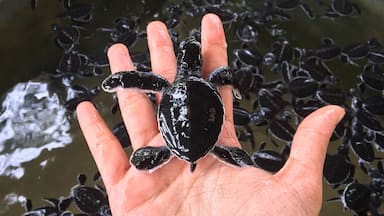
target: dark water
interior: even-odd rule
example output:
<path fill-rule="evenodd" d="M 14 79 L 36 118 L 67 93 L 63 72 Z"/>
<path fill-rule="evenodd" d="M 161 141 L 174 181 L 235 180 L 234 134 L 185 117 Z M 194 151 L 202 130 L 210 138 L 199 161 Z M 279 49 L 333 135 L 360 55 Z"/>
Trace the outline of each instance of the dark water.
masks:
<path fill-rule="evenodd" d="M 49 88 L 52 94 L 56 94 L 59 101 L 63 102 L 65 95 L 60 85 L 48 78 L 46 74 L 55 69 L 63 52 L 54 44 L 54 35 L 51 29 L 51 24 L 55 23 L 66 24 L 68 20 L 55 18 L 63 9 L 57 1 L 47 0 L 40 0 L 35 11 L 30 9 L 30 0 L 0 0 L 0 70 L 4 78 L 0 80 L 0 91 L 2 100 L 6 97 L 6 93 L 18 83 L 31 80 L 50 83 Z M 5 165 L 0 163 L 0 215 L 21 215 L 24 211 L 20 203 L 26 197 L 31 199 L 35 207 L 43 205 L 40 198 L 66 196 L 72 186 L 76 184 L 76 177 L 78 173 L 84 173 L 91 178 L 95 174 L 96 168 L 75 118 L 68 116 L 66 120 L 71 127 L 63 130 L 63 134 L 68 134 L 70 140 L 62 146 L 53 147 L 49 150 L 41 146 L 42 138 L 37 139 L 22 140 L 15 146 L 9 142 L 1 143 L 0 156 L 8 156 L 20 149 L 35 147 L 32 152 L 38 151 L 35 157 L 30 160 L 22 162 L 19 167 L 14 166 L 2 173 L 1 169 Z M 382 2 L 365 0 L 359 2 L 363 12 L 362 16 L 351 18 L 341 18 L 336 22 L 326 19 L 308 20 L 300 9 L 296 9 L 288 13 L 293 17 L 292 21 L 284 23 L 282 27 L 289 30 L 286 36 L 294 46 L 314 48 L 321 44 L 321 37 L 332 37 L 338 45 L 346 45 L 356 41 L 364 41 L 373 37 L 384 43 L 384 6 Z M 95 32 L 97 27 L 111 27 L 114 18 L 120 16 L 135 16 L 140 17 L 140 26 L 143 30 L 154 13 L 164 13 L 169 1 L 151 1 L 95 0 L 90 2 L 94 3 L 93 22 L 87 25 L 84 34 Z M 81 39 L 78 51 L 92 55 L 104 57 L 103 51 L 108 40 L 108 34 L 97 34 L 87 39 Z M 341 80 L 343 88 L 348 89 L 357 83 L 357 75 L 362 71 L 352 66 L 335 66 L 334 72 Z M 101 112 L 111 127 L 121 119 L 117 116 L 110 114 L 111 99 L 109 95 L 101 94 L 96 97 Z M 352 215 L 349 211 L 343 213 L 341 203 L 325 203 L 322 208 L 321 215 Z M 201 17 L 189 18 L 182 20 L 177 29 L 184 37 L 190 29 L 198 27 Z M 229 43 L 229 49 L 237 48 L 240 44 L 230 37 L 234 33 L 229 31 L 227 35 Z M 333 197 L 337 194 L 324 184 L 324 200 Z M 90 87 L 98 85 L 101 78 L 83 80 Z M 255 131 L 256 143 L 262 140 L 265 135 L 264 131 Z M 145 50 L 145 41 L 140 41 L 135 46 L 135 51 Z M 260 44 L 260 50 L 266 50 L 270 48 L 266 45 Z M 269 38 L 260 38 L 260 41 L 269 41 L 273 40 Z M 330 150 L 335 148 L 336 144 L 331 143 Z M 234 57 L 230 52 L 229 57 L 231 61 Z M 312 5 L 316 5 L 313 0 L 308 2 Z M 17 160 L 17 153 L 12 159 Z M 32 137 L 37 134 L 31 133 Z"/>

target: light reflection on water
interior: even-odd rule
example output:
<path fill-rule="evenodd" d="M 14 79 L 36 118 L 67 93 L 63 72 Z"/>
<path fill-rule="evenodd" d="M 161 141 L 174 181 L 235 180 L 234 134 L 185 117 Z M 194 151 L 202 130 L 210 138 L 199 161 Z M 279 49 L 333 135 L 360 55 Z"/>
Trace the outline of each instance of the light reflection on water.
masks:
<path fill-rule="evenodd" d="M 24 175 L 24 169 L 21 164 L 36 159 L 45 148 L 49 151 L 56 148 L 60 148 L 65 146 L 72 142 L 72 138 L 68 132 L 70 128 L 70 124 L 67 118 L 65 108 L 61 105 L 57 94 L 49 92 L 47 83 L 30 81 L 29 82 L 16 84 L 6 95 L 2 103 L 2 110 L 0 114 L 0 175 L 7 176 L 12 178 L 19 179 Z M 41 166 L 47 165 L 43 162 Z"/>

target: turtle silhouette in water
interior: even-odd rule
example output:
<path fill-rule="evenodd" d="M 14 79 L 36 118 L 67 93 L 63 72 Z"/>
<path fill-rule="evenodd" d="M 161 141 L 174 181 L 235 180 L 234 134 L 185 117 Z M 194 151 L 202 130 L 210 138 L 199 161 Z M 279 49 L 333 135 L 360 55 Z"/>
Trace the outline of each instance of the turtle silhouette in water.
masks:
<path fill-rule="evenodd" d="M 123 71 L 112 74 L 105 79 L 102 83 L 102 87 L 104 91 L 112 93 L 122 88 L 137 88 L 148 91 L 162 92 L 162 96 L 159 104 L 157 115 L 158 125 L 162 136 L 165 142 L 165 146 L 146 146 L 135 150 L 131 156 L 131 164 L 140 170 L 145 170 L 152 171 L 169 161 L 171 157 L 175 155 L 180 159 L 187 161 L 190 165 L 191 173 L 195 170 L 197 161 L 206 155 L 210 152 L 222 161 L 228 164 L 240 167 L 254 164 L 247 153 L 238 147 L 233 147 L 217 144 L 218 137 L 222 127 L 224 118 L 224 110 L 221 97 L 216 87 L 222 85 L 228 85 L 232 84 L 232 74 L 227 67 L 220 67 L 216 69 L 209 75 L 208 80 L 202 79 L 201 45 L 195 38 L 189 37 L 180 43 L 177 59 L 177 70 L 175 81 L 171 84 L 164 78 L 154 73 L 149 72 L 131 71 Z"/>

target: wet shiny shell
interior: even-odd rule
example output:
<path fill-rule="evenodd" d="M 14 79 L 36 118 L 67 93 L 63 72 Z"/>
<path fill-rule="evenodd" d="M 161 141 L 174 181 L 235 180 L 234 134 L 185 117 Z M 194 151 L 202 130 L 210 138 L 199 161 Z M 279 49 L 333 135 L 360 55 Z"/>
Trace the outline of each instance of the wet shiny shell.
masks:
<path fill-rule="evenodd" d="M 249 112 L 243 108 L 239 107 L 235 107 L 233 108 L 234 124 L 237 125 L 248 125 L 251 119 L 251 116 Z"/>
<path fill-rule="evenodd" d="M 309 79 L 305 77 L 297 77 L 293 79 L 292 79 L 288 86 L 290 92 L 295 96 L 299 98 L 302 98 L 311 96 L 315 94 L 318 87 L 318 83 L 315 80 Z"/>
<path fill-rule="evenodd" d="M 233 52 L 236 56 L 243 64 L 251 66 L 257 66 L 261 63 L 262 59 L 262 57 L 256 50 L 248 49 L 237 49 Z"/>
<path fill-rule="evenodd" d="M 86 213 L 97 213 L 101 208 L 103 206 L 107 204 L 105 197 L 101 191 L 95 188 L 82 185 L 78 185 L 78 186 L 73 187 L 71 191 L 71 194 L 76 204 L 80 210 Z"/>
<path fill-rule="evenodd" d="M 122 122 L 114 126 L 113 130 L 113 133 L 119 141 L 121 145 L 123 148 L 127 148 L 131 146 L 131 143 L 130 138 L 124 123 Z"/>
<path fill-rule="evenodd" d="M 364 161 L 369 162 L 373 162 L 375 158 L 375 153 L 372 144 L 368 142 L 364 141 L 363 137 L 361 136 L 352 136 L 350 142 L 351 148 L 358 158 Z"/>
<path fill-rule="evenodd" d="M 344 48 L 342 52 L 350 58 L 352 58 L 356 59 L 364 57 L 368 55 L 369 51 L 368 43 L 354 43 L 356 44 L 352 44 Z"/>
<path fill-rule="evenodd" d="M 368 55 L 367 57 L 369 60 L 369 62 L 376 64 L 383 64 L 384 62 L 384 52 L 380 50 L 371 50 Z"/>
<path fill-rule="evenodd" d="M 272 113 L 276 113 L 280 111 L 284 108 L 285 104 L 285 103 L 280 95 L 276 94 L 276 93 L 264 88 L 263 88 L 259 90 L 258 95 L 258 102 L 260 107 L 269 109 Z"/>
<path fill-rule="evenodd" d="M 74 50 L 63 55 L 61 59 L 60 60 L 58 68 L 58 72 L 65 73 L 77 73 L 82 65 L 83 63 L 83 62 L 79 53 L 75 52 Z"/>
<path fill-rule="evenodd" d="M 173 153 L 180 158 L 189 162 L 194 162 L 208 153 L 215 145 L 223 123 L 223 118 L 224 112 L 221 98 L 215 87 L 200 78 L 190 77 L 185 80 L 173 84 L 172 87 L 163 92 L 163 96 L 160 102 L 158 115 L 159 127 L 166 144 Z"/>
<path fill-rule="evenodd" d="M 331 71 L 330 70 L 324 62 L 320 61 L 319 62 L 316 58 L 310 57 L 301 64 L 301 68 L 306 71 L 307 71 L 311 78 L 312 78 L 318 81 L 323 81 L 328 77 L 332 75 Z"/>
<path fill-rule="evenodd" d="M 323 174 L 324 177 L 328 184 L 333 185 L 342 184 L 346 182 L 354 172 L 354 167 L 352 163 L 348 161 L 346 157 L 344 155 L 340 154 L 336 154 L 332 155 L 328 154 L 327 153 L 324 165 Z"/>
<path fill-rule="evenodd" d="M 363 100 L 362 105 L 363 109 L 364 109 L 370 113 L 372 114 L 379 115 L 384 115 L 384 96 L 374 95 Z"/>
<path fill-rule="evenodd" d="M 380 91 L 384 90 L 384 74 L 378 72 L 374 70 L 364 71 L 360 76 L 360 79 L 369 87 L 374 90 Z"/>
<path fill-rule="evenodd" d="M 300 100 L 294 104 L 293 105 L 293 110 L 296 115 L 302 118 L 306 117 L 307 116 L 314 111 L 323 106 L 318 100 L 312 100 L 304 101 Z"/>
<path fill-rule="evenodd" d="M 346 186 L 346 187 L 343 192 L 343 194 L 341 198 L 344 205 L 346 207 L 356 212 L 366 212 L 369 206 L 370 196 L 371 192 L 368 187 L 357 182 L 353 182 Z"/>
<path fill-rule="evenodd" d="M 356 117 L 361 124 L 368 129 L 373 131 L 380 132 L 384 131 L 384 129 L 379 120 L 375 119 L 372 115 L 362 109 L 359 109 L 356 113 Z"/>
<path fill-rule="evenodd" d="M 274 136 L 278 139 L 287 142 L 291 142 L 295 133 L 295 129 L 287 122 L 282 120 L 274 119 L 276 120 L 271 121 L 268 131 Z"/>
<path fill-rule="evenodd" d="M 324 103 L 329 104 L 341 105 L 345 104 L 346 98 L 345 93 L 343 93 L 340 89 L 336 88 L 323 88 L 325 89 L 318 90 L 316 94 L 317 98 Z"/>
<path fill-rule="evenodd" d="M 80 36 L 80 30 L 72 26 L 66 27 L 61 27 L 58 25 L 53 23 L 52 28 L 55 32 L 56 30 L 56 37 L 55 39 L 59 46 L 63 48 L 67 48 L 72 46 L 77 43 L 78 43 Z"/>
<path fill-rule="evenodd" d="M 274 151 L 270 150 L 262 150 L 256 152 L 252 154 L 251 158 L 254 163 L 254 164 L 267 171 L 272 172 L 278 172 L 284 165 L 286 161 L 286 159 L 280 154 Z"/>

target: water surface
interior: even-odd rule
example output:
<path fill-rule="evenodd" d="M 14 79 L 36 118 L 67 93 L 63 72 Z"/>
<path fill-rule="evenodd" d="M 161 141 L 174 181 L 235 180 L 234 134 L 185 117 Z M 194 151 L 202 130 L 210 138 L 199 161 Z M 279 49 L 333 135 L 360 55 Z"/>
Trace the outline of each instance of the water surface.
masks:
<path fill-rule="evenodd" d="M 40 0 L 37 9 L 32 11 L 28 0 L 2 0 L 0 4 L 0 44 L 1 72 L 5 78 L 1 79 L 0 91 L 2 101 L 6 99 L 12 89 L 20 83 L 27 83 L 31 80 L 38 83 L 49 83 L 46 91 L 50 96 L 45 97 L 57 97 L 53 102 L 59 109 L 66 97 L 63 87 L 49 78 L 46 74 L 55 70 L 59 60 L 63 53 L 54 43 L 54 35 L 50 26 L 55 23 L 66 24 L 68 20 L 59 19 L 55 16 L 63 10 L 57 1 Z M 15 172 L 8 175 L 0 172 L 0 214 L 7 215 L 20 215 L 24 211 L 19 202 L 27 198 L 31 198 L 35 207 L 44 205 L 40 198 L 66 196 L 72 186 L 76 184 L 76 177 L 78 173 L 84 173 L 91 178 L 95 174 L 96 168 L 74 116 L 68 115 L 61 121 L 67 122 L 70 126 L 63 134 L 70 133 L 70 138 L 64 140 L 62 146 L 49 147 L 44 139 L 33 137 L 37 132 L 25 137 L 25 142 L 21 146 L 9 141 L 0 142 L 0 159 L 18 151 L 22 151 L 31 147 L 39 147 L 34 151 L 35 157 L 27 160 L 17 160 L 21 163 Z M 363 12 L 360 17 L 350 18 L 341 18 L 336 21 L 325 19 L 308 20 L 299 8 L 289 12 L 293 17 L 292 21 L 284 23 L 282 27 L 289 30 L 286 36 L 294 46 L 314 48 L 321 44 L 322 37 L 332 37 L 338 45 L 346 45 L 356 41 L 362 41 L 375 37 L 384 43 L 384 20 L 382 16 L 384 9 L 382 1 L 373 1 L 366 0 L 359 2 Z M 92 35 L 98 27 L 111 27 L 115 17 L 122 16 L 135 16 L 140 17 L 140 28 L 144 29 L 147 22 L 152 19 L 153 14 L 165 12 L 168 1 L 148 1 L 96 0 L 91 1 L 94 5 L 94 18 L 92 23 L 86 25 L 87 30 L 83 33 Z M 108 34 L 97 34 L 89 39 L 82 39 L 78 47 L 79 51 L 91 55 L 105 57 L 103 51 L 108 40 Z M 348 89 L 357 83 L 357 76 L 362 70 L 352 66 L 336 66 L 334 71 L 336 75 L 342 77 L 343 88 Z M 111 97 L 105 94 L 101 94 L 95 98 L 101 112 L 111 127 L 120 120 L 120 116 L 110 114 Z M 200 22 L 200 17 L 184 17 L 177 29 L 182 36 L 186 36 L 189 30 L 198 27 Z M 321 215 L 350 215 L 351 212 L 342 213 L 341 203 L 324 203 Z M 239 47 L 240 43 L 235 41 L 233 37 L 233 31 L 228 30 L 227 35 L 229 43 L 230 62 L 234 57 L 231 50 Z M 78 82 L 85 82 L 87 86 L 93 87 L 99 84 L 101 77 L 90 79 L 82 79 Z M 325 185 L 324 200 L 336 196 L 335 192 Z M 265 139 L 265 131 L 255 131 L 256 143 Z M 145 41 L 139 41 L 133 51 L 142 51 L 146 49 Z M 258 44 L 261 51 L 266 52 L 270 47 L 265 44 Z M 260 40 L 270 43 L 274 39 L 263 36 Z M 7 140 L 5 134 L 1 134 L 0 140 Z M 19 124 L 18 130 L 23 130 L 23 124 Z M 245 144 L 245 149 L 250 149 L 249 144 Z M 26 159 L 24 154 L 16 154 Z M 309 1 L 312 6 L 317 5 L 313 2 Z M 334 148 L 335 144 L 331 144 L 330 149 Z M 109 70 L 103 69 L 107 75 Z M 0 116 L 4 116 L 4 108 Z"/>

